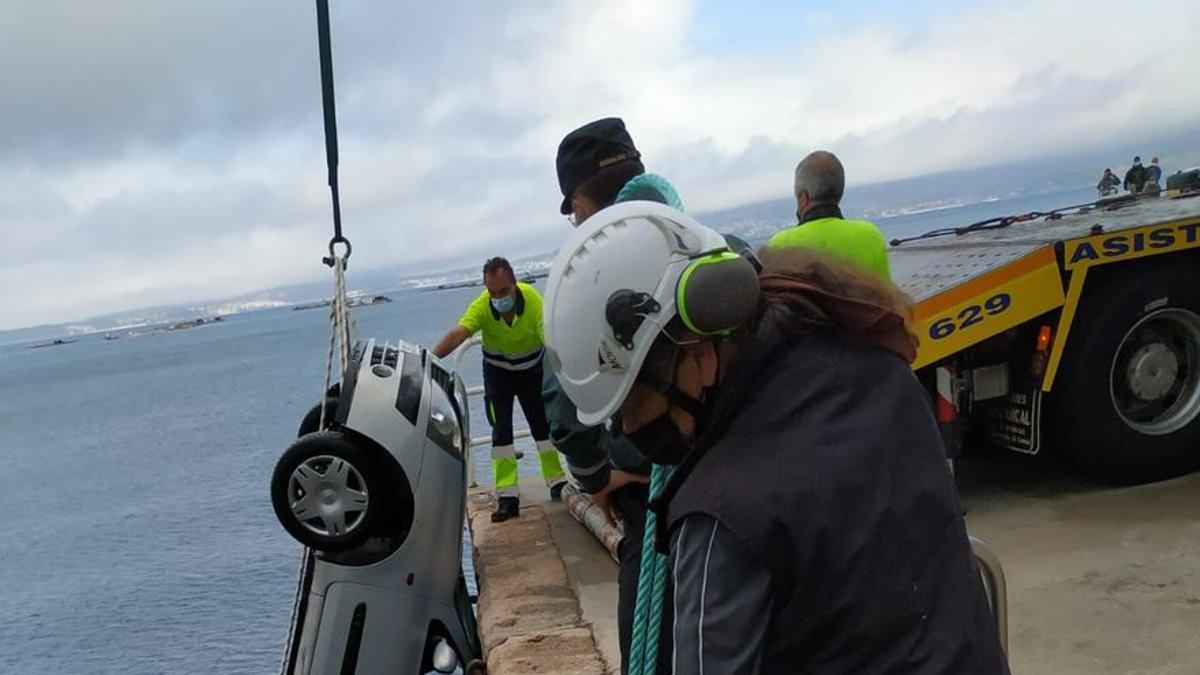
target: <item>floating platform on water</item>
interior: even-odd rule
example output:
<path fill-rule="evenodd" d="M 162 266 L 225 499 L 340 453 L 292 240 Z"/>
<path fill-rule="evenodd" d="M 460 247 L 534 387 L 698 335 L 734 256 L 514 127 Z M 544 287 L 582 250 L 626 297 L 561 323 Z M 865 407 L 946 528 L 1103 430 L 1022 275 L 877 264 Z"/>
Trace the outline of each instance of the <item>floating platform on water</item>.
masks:
<path fill-rule="evenodd" d="M 358 296 L 352 297 L 347 300 L 347 306 L 352 308 L 362 306 L 369 306 L 379 304 L 391 303 L 393 299 L 385 295 L 375 295 L 373 296 Z M 312 309 L 331 306 L 329 299 L 320 301 L 297 304 L 292 307 L 293 311 Z"/>
<path fill-rule="evenodd" d="M 472 279 L 425 286 L 418 288 L 424 292 L 464 288 L 479 287 L 483 286 L 482 280 Z M 518 276 L 518 281 L 525 283 L 532 284 L 540 279 L 547 278 L 550 273 L 548 269 L 543 271 L 533 272 Z"/>
<path fill-rule="evenodd" d="M 41 348 L 64 345 L 73 343 L 77 341 L 76 339 L 66 338 L 60 338 L 51 340 L 39 342 L 29 345 L 29 348 Z"/>

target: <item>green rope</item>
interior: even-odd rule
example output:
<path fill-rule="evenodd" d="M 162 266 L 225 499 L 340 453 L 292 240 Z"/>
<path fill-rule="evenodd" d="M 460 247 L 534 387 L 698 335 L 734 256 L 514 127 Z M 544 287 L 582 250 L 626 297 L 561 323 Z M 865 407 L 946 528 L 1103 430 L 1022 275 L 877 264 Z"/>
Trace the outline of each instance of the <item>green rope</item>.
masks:
<path fill-rule="evenodd" d="M 653 675 L 656 671 L 659 637 L 662 618 L 662 611 L 669 565 L 667 557 L 656 552 L 654 546 L 656 527 L 656 515 L 647 509 L 644 527 L 641 558 L 628 664 L 628 675 Z M 673 467 L 654 465 L 651 472 L 649 494 L 651 498 L 657 495 L 671 475 Z"/>

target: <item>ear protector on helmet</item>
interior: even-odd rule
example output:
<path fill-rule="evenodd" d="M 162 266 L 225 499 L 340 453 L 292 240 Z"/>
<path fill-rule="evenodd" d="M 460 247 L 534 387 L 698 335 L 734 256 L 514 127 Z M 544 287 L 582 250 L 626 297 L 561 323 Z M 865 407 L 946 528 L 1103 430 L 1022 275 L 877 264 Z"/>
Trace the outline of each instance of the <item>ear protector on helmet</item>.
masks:
<path fill-rule="evenodd" d="M 704 255 L 692 261 L 685 269 L 676 286 L 676 307 L 678 315 L 686 328 L 696 334 L 706 336 L 720 336 L 727 335 L 748 321 L 757 310 L 760 291 L 757 272 L 751 262 L 736 253 L 725 250 Z"/>
<path fill-rule="evenodd" d="M 726 336 L 749 320 L 757 310 L 760 291 L 758 280 L 758 271 L 750 260 L 727 249 L 706 254 L 692 260 L 684 270 L 676 285 L 676 311 L 686 329 L 700 336 L 717 337 Z M 619 289 L 609 297 L 605 311 L 606 321 L 618 343 L 628 351 L 634 348 L 633 338 L 645 318 L 661 311 L 661 305 L 648 293 Z"/>

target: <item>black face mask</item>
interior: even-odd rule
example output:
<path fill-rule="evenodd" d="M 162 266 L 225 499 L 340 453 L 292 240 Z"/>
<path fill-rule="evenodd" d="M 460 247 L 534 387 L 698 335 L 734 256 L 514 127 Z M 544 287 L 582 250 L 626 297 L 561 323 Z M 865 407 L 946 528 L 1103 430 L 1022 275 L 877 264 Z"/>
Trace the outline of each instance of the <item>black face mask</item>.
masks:
<path fill-rule="evenodd" d="M 668 410 L 626 436 L 651 463 L 677 465 L 694 447 L 694 442 L 683 437 L 677 426 L 670 418 Z M 680 390 L 672 384 L 660 385 L 655 388 L 676 407 L 680 408 L 693 416 L 697 430 L 701 427 L 705 417 L 705 407 L 703 403 Z"/>
<path fill-rule="evenodd" d="M 672 465 L 677 464 L 693 449 L 693 444 L 683 437 L 675 423 L 670 419 L 669 410 L 633 432 L 627 434 L 628 440 L 652 463 Z"/>
<path fill-rule="evenodd" d="M 670 417 L 669 409 L 633 432 L 627 434 L 628 440 L 652 463 L 673 465 L 681 462 L 694 448 L 695 442 L 684 437 Z M 671 380 L 660 379 L 652 374 L 643 372 L 639 374 L 638 381 L 664 396 L 672 406 L 682 409 L 693 417 L 697 434 L 703 426 L 707 411 L 705 403 L 680 390 Z M 670 370 L 673 375 L 678 359 L 671 359 L 674 364 Z"/>

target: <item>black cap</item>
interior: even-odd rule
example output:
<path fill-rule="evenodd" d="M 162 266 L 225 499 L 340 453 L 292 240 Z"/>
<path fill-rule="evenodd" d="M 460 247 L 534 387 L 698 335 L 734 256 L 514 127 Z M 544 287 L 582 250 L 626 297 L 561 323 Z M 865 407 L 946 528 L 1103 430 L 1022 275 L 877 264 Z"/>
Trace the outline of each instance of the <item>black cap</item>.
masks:
<path fill-rule="evenodd" d="M 601 169 L 623 161 L 638 159 L 640 155 L 620 118 L 604 118 L 585 125 L 569 133 L 559 145 L 556 161 L 557 176 L 564 199 L 560 208 L 562 214 L 571 214 L 570 197 L 577 187 Z"/>

